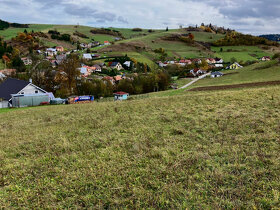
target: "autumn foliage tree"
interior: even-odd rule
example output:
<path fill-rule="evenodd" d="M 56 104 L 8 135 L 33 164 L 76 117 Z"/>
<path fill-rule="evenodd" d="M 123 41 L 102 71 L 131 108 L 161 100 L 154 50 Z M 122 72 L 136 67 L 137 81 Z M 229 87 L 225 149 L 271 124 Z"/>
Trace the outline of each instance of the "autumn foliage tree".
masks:
<path fill-rule="evenodd" d="M 192 33 L 189 33 L 188 37 L 190 38 L 188 39 L 194 40 L 195 37 L 194 36 Z"/>
<path fill-rule="evenodd" d="M 78 55 L 74 54 L 70 54 L 66 60 L 59 66 L 59 70 L 61 73 L 65 78 L 65 83 L 63 84 L 64 88 L 68 91 L 68 94 L 73 94 L 76 90 L 76 78 L 80 76 L 80 72 L 78 69 L 80 65 L 80 63 Z"/>

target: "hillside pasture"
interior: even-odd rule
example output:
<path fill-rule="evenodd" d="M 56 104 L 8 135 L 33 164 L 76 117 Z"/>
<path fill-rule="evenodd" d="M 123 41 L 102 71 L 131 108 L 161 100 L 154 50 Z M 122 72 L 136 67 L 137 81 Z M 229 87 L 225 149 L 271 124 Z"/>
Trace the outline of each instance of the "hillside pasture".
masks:
<path fill-rule="evenodd" d="M 18 33 L 23 32 L 24 32 L 25 29 L 29 32 L 31 32 L 33 30 L 35 32 L 41 31 L 43 32 L 48 30 L 52 28 L 53 26 L 54 25 L 36 24 L 31 24 L 30 23 L 29 28 L 10 28 L 4 30 L 0 30 L 0 37 L 1 35 L 4 39 L 5 40 L 9 40 L 14 37 L 17 36 Z"/>
<path fill-rule="evenodd" d="M 12 112 L 1 113 L 0 130 L 0 199 L 2 208 L 58 209 L 66 208 L 169 209 L 277 209 L 279 202 L 280 176 L 279 145 L 279 123 L 280 113 L 278 109 L 280 101 L 279 93 L 280 86 L 231 91 L 207 92 L 185 92 L 181 96 L 142 99 L 123 102 L 109 102 L 79 105 L 37 107 L 36 109 L 19 109 Z"/>
<path fill-rule="evenodd" d="M 264 56 L 271 56 L 271 55 L 260 48 L 256 46 L 224 46 L 220 47 L 211 47 L 212 51 L 216 52 L 215 55 L 217 57 L 224 58 L 222 59 L 226 62 L 230 62 L 232 58 L 235 58 L 238 62 L 242 61 L 246 62 L 247 61 L 254 61 Z M 223 49 L 221 52 L 221 48 Z"/>
<path fill-rule="evenodd" d="M 211 43 L 218 40 L 222 38 L 224 38 L 225 35 L 221 34 L 217 34 L 204 32 L 191 32 L 194 36 L 194 40 L 197 41 L 202 42 L 206 42 Z"/>
<path fill-rule="evenodd" d="M 198 81 L 198 82 L 188 88 L 191 89 L 197 87 L 214 86 L 231 85 L 248 83 L 263 82 L 275 81 L 279 80 L 280 82 L 280 70 L 279 66 L 276 61 L 271 61 L 263 62 L 256 64 L 237 70 L 227 70 L 222 72 L 226 74 L 222 77 L 218 78 L 209 78 L 209 77 Z"/>

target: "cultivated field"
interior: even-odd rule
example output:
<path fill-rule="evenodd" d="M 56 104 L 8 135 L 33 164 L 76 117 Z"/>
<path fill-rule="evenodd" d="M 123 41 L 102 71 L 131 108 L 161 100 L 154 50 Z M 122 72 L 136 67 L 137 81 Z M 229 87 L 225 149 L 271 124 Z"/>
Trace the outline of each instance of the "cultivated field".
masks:
<path fill-rule="evenodd" d="M 280 162 L 279 158 L 280 144 L 279 110 L 280 98 L 279 94 L 280 86 L 262 88 L 205 92 L 193 92 L 185 91 L 179 96 L 151 98 L 121 102 L 109 102 L 78 105 L 41 107 L 29 109 L 22 109 L 1 113 L 0 130 L 0 208 L 124 208 L 207 209 L 275 209 L 279 208 L 280 178 Z"/>

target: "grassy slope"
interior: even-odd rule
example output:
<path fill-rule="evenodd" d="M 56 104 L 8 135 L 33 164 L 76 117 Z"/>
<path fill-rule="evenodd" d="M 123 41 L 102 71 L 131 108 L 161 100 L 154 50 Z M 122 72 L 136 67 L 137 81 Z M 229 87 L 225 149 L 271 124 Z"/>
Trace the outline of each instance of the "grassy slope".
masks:
<path fill-rule="evenodd" d="M 31 32 L 33 29 L 35 33 L 36 32 L 39 31 L 46 32 L 50 29 L 53 28 L 54 25 L 35 24 L 31 24 L 29 28 L 11 28 L 1 31 L 0 29 L 0 37 L 1 35 L 4 39 L 5 40 L 9 40 L 17 35 L 17 33 L 23 32 L 25 29 L 29 32 Z"/>
<path fill-rule="evenodd" d="M 263 51 L 262 49 L 256 46 L 224 46 L 222 47 L 212 47 L 212 50 L 217 52 L 216 53 L 215 56 L 223 58 L 225 61 L 226 62 L 230 62 L 231 60 L 231 58 L 236 58 L 238 62 L 241 61 L 252 61 L 257 60 L 262 57 L 265 56 L 270 56 L 272 55 L 268 53 Z M 227 52 L 229 49 L 235 51 L 233 52 Z M 220 52 L 220 49 L 223 48 L 223 52 Z"/>
<path fill-rule="evenodd" d="M 280 101 L 279 93 L 280 86 L 247 90 L 200 93 L 187 92 L 181 96 L 131 101 L 119 103 L 115 102 L 80 105 L 45 107 L 21 110 L 1 114 L 0 129 L 0 198 L 2 207 L 11 208 L 87 208 L 91 207 L 100 208 L 199 208 L 230 208 L 267 209 L 279 206 L 280 173 L 279 148 L 279 121 L 280 113 L 278 109 Z M 17 116 L 21 116 L 20 123 Z"/>
<path fill-rule="evenodd" d="M 91 42 L 91 39 L 95 39 L 93 40 L 103 42 L 106 41 L 114 41 L 113 36 L 105 35 L 99 35 L 101 34 L 95 35 L 90 32 L 90 31 L 92 27 L 84 26 L 78 26 L 76 29 L 76 26 L 72 25 L 53 25 L 35 24 L 31 24 L 29 28 L 26 28 L 26 30 L 30 32 L 30 31 L 34 30 L 35 32 L 37 31 L 41 31 L 45 33 L 46 33 L 50 30 L 54 30 L 55 29 L 61 33 L 67 33 L 73 35 L 73 34 L 76 30 L 88 36 L 89 38 L 90 39 L 85 39 L 74 36 L 74 37 L 79 39 L 81 42 L 85 42 L 87 43 Z M 17 35 L 17 33 L 22 32 L 25 30 L 25 28 L 9 28 L 9 29 L 2 31 L 0 31 L 0 36 L 4 37 L 5 40 L 8 40 Z"/>
<path fill-rule="evenodd" d="M 234 70 L 224 71 L 225 74 L 232 73 L 238 72 L 235 74 L 228 75 L 218 78 L 207 78 L 199 81 L 193 85 L 188 88 L 190 89 L 196 87 L 212 86 L 223 85 L 229 85 L 247 83 L 261 82 L 272 81 L 280 80 L 280 72 L 279 65 L 274 65 L 278 62 L 274 61 L 270 61 L 268 62 L 264 62 L 252 65 L 239 70 Z"/>

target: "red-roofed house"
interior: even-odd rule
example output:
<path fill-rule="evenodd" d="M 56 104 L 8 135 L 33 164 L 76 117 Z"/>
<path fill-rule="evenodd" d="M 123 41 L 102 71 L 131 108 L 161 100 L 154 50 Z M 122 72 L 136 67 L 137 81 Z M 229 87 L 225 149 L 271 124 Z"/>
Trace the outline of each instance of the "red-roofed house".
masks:
<path fill-rule="evenodd" d="M 270 61 L 272 59 L 268 56 L 264 56 L 259 60 L 264 61 Z"/>
<path fill-rule="evenodd" d="M 116 92 L 118 93 L 114 93 L 115 99 L 116 100 L 122 100 L 120 101 L 124 100 L 127 100 L 129 96 L 129 93 L 123 92 Z"/>
<path fill-rule="evenodd" d="M 58 52 L 63 52 L 64 50 L 65 49 L 61 46 L 57 46 L 56 49 Z"/>

